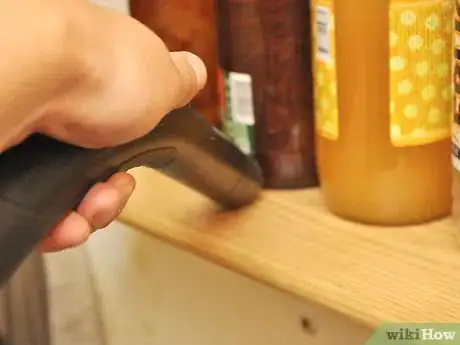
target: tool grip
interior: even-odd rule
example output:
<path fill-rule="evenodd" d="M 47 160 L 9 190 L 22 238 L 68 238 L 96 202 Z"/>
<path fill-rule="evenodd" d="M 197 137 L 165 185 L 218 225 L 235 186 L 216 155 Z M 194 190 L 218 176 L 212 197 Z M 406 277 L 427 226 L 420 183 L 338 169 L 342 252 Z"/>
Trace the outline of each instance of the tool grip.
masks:
<path fill-rule="evenodd" d="M 156 169 L 208 197 L 226 208 L 236 208 L 253 202 L 259 194 L 262 184 L 262 176 L 256 161 L 243 153 L 207 121 L 189 107 L 185 107 L 170 113 L 146 136 L 117 147 L 100 149 L 87 149 L 71 145 L 37 134 L 0 155 L 0 286 L 4 284 L 27 256 L 71 210 L 77 206 L 90 188 L 97 182 L 106 180 L 115 172 L 128 170 L 141 165 Z"/>

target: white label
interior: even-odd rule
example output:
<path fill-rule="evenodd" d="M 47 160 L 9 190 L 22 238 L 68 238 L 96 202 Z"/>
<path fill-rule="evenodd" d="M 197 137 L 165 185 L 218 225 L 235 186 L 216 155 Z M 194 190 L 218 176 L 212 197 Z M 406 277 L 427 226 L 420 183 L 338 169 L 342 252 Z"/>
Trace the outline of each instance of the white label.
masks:
<path fill-rule="evenodd" d="M 460 163 L 458 158 L 454 155 L 451 156 L 451 161 L 454 168 L 459 172 L 460 172 Z"/>
<path fill-rule="evenodd" d="M 252 80 L 250 75 L 243 73 L 230 72 L 229 74 L 231 115 L 235 122 L 246 125 L 254 125 L 255 121 L 254 114 L 252 87 Z"/>
<path fill-rule="evenodd" d="M 328 62 L 331 60 L 331 49 L 330 26 L 330 15 L 329 8 L 324 6 L 317 6 L 316 10 L 317 48 L 317 55 L 318 59 Z"/>

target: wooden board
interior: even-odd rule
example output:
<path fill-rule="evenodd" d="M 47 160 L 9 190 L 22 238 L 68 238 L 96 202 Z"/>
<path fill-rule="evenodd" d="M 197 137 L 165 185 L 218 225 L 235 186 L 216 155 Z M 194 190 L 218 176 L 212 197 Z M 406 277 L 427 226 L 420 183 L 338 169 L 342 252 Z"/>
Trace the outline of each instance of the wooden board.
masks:
<path fill-rule="evenodd" d="M 460 320 L 460 251 L 455 235 L 460 229 L 455 227 L 450 218 L 422 226 L 398 228 L 370 227 L 342 220 L 330 214 L 324 207 L 318 190 L 284 191 L 265 192 L 258 203 L 239 211 L 229 212 L 218 211 L 214 204 L 197 193 L 151 170 L 140 168 L 133 171 L 137 182 L 136 191 L 120 217 L 121 221 L 151 235 L 187 250 L 213 262 L 282 290 L 333 309 L 368 326 L 375 327 L 385 321 L 439 321 L 451 322 Z"/>

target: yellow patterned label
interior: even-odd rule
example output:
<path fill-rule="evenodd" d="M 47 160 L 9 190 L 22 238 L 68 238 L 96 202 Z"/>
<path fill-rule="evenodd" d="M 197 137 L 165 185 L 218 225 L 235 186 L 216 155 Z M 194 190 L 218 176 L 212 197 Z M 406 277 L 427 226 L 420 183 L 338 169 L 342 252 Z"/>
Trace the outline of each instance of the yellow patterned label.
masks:
<path fill-rule="evenodd" d="M 314 76 L 315 116 L 316 131 L 322 136 L 332 140 L 337 139 L 339 135 L 338 113 L 337 83 L 335 58 L 336 54 L 335 49 L 335 20 L 331 0 L 317 0 L 312 2 L 312 29 L 313 46 Z"/>
<path fill-rule="evenodd" d="M 452 77 L 452 41 L 453 33 L 452 16 L 454 10 L 452 0 L 433 0 L 429 1 L 412 2 L 394 1 L 390 8 L 390 32 L 389 36 L 390 50 L 390 85 L 391 141 L 394 146 L 409 146 L 425 144 L 450 137 L 450 127 L 453 102 Z"/>

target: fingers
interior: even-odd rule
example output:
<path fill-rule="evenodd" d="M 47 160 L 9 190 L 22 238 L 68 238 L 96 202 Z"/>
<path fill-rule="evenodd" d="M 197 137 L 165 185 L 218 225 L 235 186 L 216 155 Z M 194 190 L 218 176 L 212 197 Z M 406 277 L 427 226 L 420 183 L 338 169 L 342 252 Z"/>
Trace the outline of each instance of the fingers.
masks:
<path fill-rule="evenodd" d="M 91 226 L 85 218 L 76 212 L 71 212 L 52 232 L 42 243 L 40 249 L 43 252 L 53 252 L 77 246 L 84 243 L 89 237 L 91 233 Z"/>
<path fill-rule="evenodd" d="M 77 246 L 83 244 L 89 237 L 93 231 L 106 227 L 115 219 L 126 204 L 135 187 L 135 182 L 132 176 L 126 173 L 116 173 L 108 181 L 96 184 L 87 194 L 75 212 L 71 212 L 52 232 L 50 236 L 42 243 L 41 250 L 45 252 L 57 251 Z"/>
<path fill-rule="evenodd" d="M 174 108 L 178 108 L 184 106 L 189 103 L 204 86 L 205 86 L 207 78 L 207 73 L 206 68 L 202 60 L 194 54 L 187 52 L 172 52 L 171 57 L 178 74 L 178 81 L 176 98 L 174 101 Z"/>
<path fill-rule="evenodd" d="M 78 207 L 77 212 L 87 219 L 93 230 L 101 229 L 109 225 L 118 215 L 126 204 L 134 189 L 135 185 L 134 179 L 131 175 L 124 173 L 117 173 L 104 183 L 100 183 L 93 186 Z"/>

